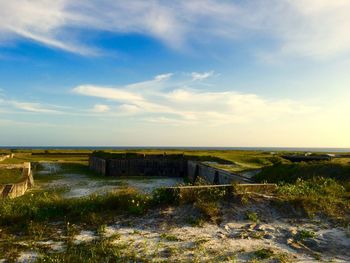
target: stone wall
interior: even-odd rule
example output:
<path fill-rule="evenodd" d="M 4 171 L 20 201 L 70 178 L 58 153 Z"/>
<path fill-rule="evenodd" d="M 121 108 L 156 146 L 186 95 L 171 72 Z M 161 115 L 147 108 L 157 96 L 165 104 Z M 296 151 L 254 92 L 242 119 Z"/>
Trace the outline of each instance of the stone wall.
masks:
<path fill-rule="evenodd" d="M 19 182 L 12 184 L 10 184 L 0 185 L 0 197 L 7 198 L 5 197 L 13 198 L 18 197 L 24 194 L 27 190 L 29 188 L 34 186 L 34 181 L 31 169 L 31 164 L 29 163 L 24 163 L 23 166 L 22 174 L 22 178 Z"/>

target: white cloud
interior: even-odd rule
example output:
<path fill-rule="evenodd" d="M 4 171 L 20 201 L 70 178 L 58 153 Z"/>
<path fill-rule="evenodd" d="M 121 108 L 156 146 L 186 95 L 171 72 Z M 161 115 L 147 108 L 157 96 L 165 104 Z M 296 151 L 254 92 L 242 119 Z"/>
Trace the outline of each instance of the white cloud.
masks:
<path fill-rule="evenodd" d="M 172 77 L 173 75 L 173 73 L 165 73 L 167 74 L 163 74 L 157 75 L 154 79 L 154 80 L 159 81 L 161 81 L 166 80 Z"/>
<path fill-rule="evenodd" d="M 39 113 L 52 114 L 57 114 L 64 113 L 60 110 L 57 109 L 62 107 L 60 107 L 53 105 L 44 105 L 40 103 L 26 102 L 21 101 L 9 100 L 0 99 L 0 105 L 2 105 L 8 108 L 8 107 L 19 110 L 27 112 Z"/>
<path fill-rule="evenodd" d="M 210 72 L 205 72 L 201 73 L 197 72 L 193 72 L 191 73 L 192 79 L 192 80 L 196 81 L 198 80 L 200 81 L 208 78 L 212 76 L 213 76 L 214 72 L 215 71 L 208 71 Z"/>
<path fill-rule="evenodd" d="M 192 79 L 175 81 L 169 80 L 163 81 L 161 87 L 153 88 L 152 80 L 137 84 L 145 88 L 133 91 L 133 84 L 116 88 L 108 88 L 101 86 L 84 85 L 74 88 L 73 91 L 82 95 L 116 101 L 118 114 L 124 114 L 138 116 L 152 122 L 183 124 L 198 124 L 217 125 L 250 122 L 256 120 L 263 119 L 267 121 L 313 112 L 316 108 L 303 104 L 305 103 L 289 100 L 273 100 L 264 98 L 255 94 L 241 93 L 233 91 L 204 91 L 195 89 L 171 88 L 186 82 L 191 83 Z"/>
<path fill-rule="evenodd" d="M 92 107 L 92 112 L 98 113 L 102 113 L 107 112 L 111 109 L 110 108 L 108 105 L 100 104 L 95 104 L 93 108 Z"/>
<path fill-rule="evenodd" d="M 81 85 L 77 87 L 75 87 L 72 91 L 75 93 L 90 96 L 120 101 L 140 101 L 144 99 L 138 94 L 121 89 L 118 89 L 106 87 L 102 87 L 91 85 Z"/>
<path fill-rule="evenodd" d="M 194 42 L 199 43 L 211 43 L 216 42 L 220 39 L 232 43 L 238 39 L 248 39 L 260 36 L 275 41 L 273 53 L 282 56 L 300 55 L 315 58 L 327 58 L 350 51 L 350 35 L 347 30 L 350 26 L 350 0 L 269 0 L 261 2 L 261 0 L 241 1 L 199 0 L 189 1 L 185 0 L 163 1 L 159 0 L 151 1 L 136 0 L 127 3 L 123 0 L 103 0 L 99 1 L 91 0 L 53 0 L 0 0 L 0 44 L 5 44 L 20 38 L 32 40 L 41 44 L 79 54 L 92 55 L 100 53 L 96 48 L 84 45 L 86 34 L 80 34 L 81 30 L 107 31 L 118 34 L 133 33 L 141 34 L 156 38 L 173 48 L 182 48 Z M 261 53 L 268 57 L 269 50 L 260 50 Z"/>

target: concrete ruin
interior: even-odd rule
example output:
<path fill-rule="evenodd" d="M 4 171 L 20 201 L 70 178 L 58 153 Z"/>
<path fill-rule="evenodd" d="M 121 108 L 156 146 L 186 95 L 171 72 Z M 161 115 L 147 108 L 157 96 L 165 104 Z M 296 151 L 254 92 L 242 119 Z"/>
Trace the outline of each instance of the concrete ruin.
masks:
<path fill-rule="evenodd" d="M 168 154 L 158 155 L 130 154 L 118 154 L 98 153 L 90 156 L 89 163 L 90 169 L 100 174 L 108 176 L 115 176 L 119 177 L 124 176 L 155 176 L 178 177 L 188 178 L 190 182 L 195 182 L 200 178 L 211 184 L 219 185 L 222 184 L 230 184 L 234 182 L 239 183 L 250 183 L 251 181 L 243 176 L 210 166 L 199 161 L 191 160 L 191 156 L 179 155 L 166 155 Z"/>
<path fill-rule="evenodd" d="M 16 183 L 10 184 L 0 184 L 0 198 L 15 198 L 24 195 L 25 192 L 30 188 L 34 186 L 34 181 L 31 168 L 31 163 L 27 162 L 23 164 L 22 175 L 22 177 L 20 181 Z"/>
<path fill-rule="evenodd" d="M 10 154 L 4 155 L 0 155 L 0 162 L 5 160 L 9 158 L 14 158 L 14 154 L 12 153 Z"/>

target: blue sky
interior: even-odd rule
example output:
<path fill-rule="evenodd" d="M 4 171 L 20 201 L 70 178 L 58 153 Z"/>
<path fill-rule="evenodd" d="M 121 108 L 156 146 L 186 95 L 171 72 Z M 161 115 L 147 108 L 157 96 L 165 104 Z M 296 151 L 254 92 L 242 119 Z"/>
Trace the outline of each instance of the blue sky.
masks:
<path fill-rule="evenodd" d="M 157 1 L 79 0 L 75 1 L 25 0 L 0 1 L 0 145 L 30 145 L 163 146 L 275 146 L 308 147 L 350 147 L 349 129 L 350 99 L 350 2 L 346 0 L 274 0 L 260 1 L 192 0 Z"/>

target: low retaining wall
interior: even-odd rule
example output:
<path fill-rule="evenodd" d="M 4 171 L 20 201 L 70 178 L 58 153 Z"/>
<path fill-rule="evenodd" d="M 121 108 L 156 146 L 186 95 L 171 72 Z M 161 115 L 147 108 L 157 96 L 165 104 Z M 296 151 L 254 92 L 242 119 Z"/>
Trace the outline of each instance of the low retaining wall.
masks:
<path fill-rule="evenodd" d="M 19 182 L 12 184 L 10 184 L 0 185 L 0 197 L 4 198 L 8 197 L 10 198 L 14 198 L 18 197 L 22 195 L 26 192 L 28 188 L 30 188 L 34 186 L 34 180 L 32 174 L 31 168 L 31 164 L 29 163 L 24 163 L 23 165 L 22 178 Z"/>
<path fill-rule="evenodd" d="M 235 183 L 248 183 L 252 181 L 240 175 L 236 174 L 217 168 L 195 161 L 188 161 L 187 168 L 187 176 L 191 182 L 195 182 L 199 178 L 203 179 L 209 183 L 217 185 L 221 185 Z"/>
<path fill-rule="evenodd" d="M 14 154 L 9 154 L 7 155 L 1 155 L 0 158 L 0 162 L 5 160 L 6 159 L 15 157 L 14 156 Z"/>

